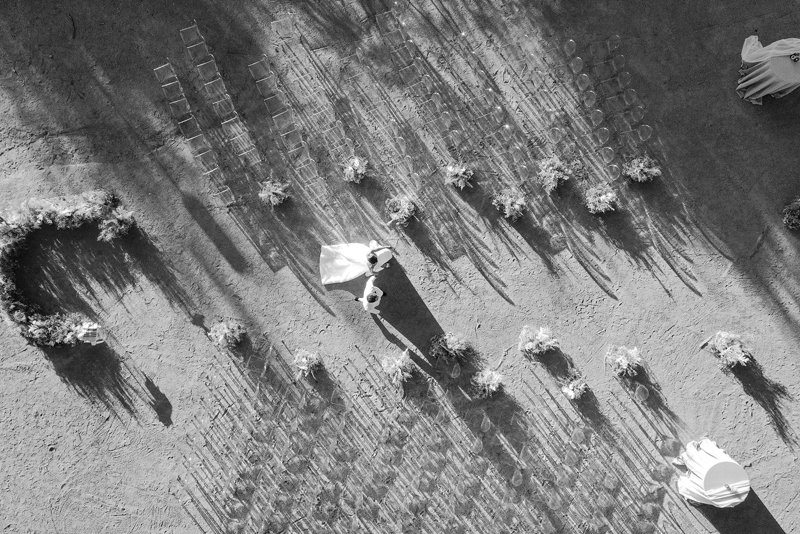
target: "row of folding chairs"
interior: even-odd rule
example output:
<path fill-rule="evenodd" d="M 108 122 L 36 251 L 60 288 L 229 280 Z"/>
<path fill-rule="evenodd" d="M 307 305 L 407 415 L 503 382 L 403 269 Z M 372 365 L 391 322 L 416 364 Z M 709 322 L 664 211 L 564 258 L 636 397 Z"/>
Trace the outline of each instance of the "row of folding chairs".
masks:
<path fill-rule="evenodd" d="M 244 166 L 249 168 L 257 165 L 262 161 L 249 132 L 237 112 L 220 73 L 215 58 L 209 51 L 206 42 L 195 21 L 192 26 L 180 30 L 182 40 L 203 84 L 203 88 L 213 113 L 221 122 L 224 138 Z"/>
<path fill-rule="evenodd" d="M 162 88 L 163 93 L 167 101 L 172 115 L 178 123 L 181 132 L 190 148 L 193 155 L 203 168 L 205 174 L 211 173 L 218 169 L 216 158 L 195 116 L 191 113 L 191 109 L 171 62 L 169 60 L 164 64 L 155 68 L 154 73 Z"/>
<path fill-rule="evenodd" d="M 190 107 L 171 62 L 166 63 L 154 69 L 155 76 L 161 85 L 164 95 L 168 102 L 172 116 L 178 123 L 179 128 L 196 160 L 202 166 L 204 176 L 213 178 L 221 174 L 216 157 Z M 226 186 L 211 196 L 220 205 L 227 206 L 235 202 L 235 198 L 230 188 Z"/>
<path fill-rule="evenodd" d="M 287 165 L 295 175 L 295 180 L 302 188 L 302 192 L 311 202 L 322 203 L 326 189 L 314 161 L 311 157 L 307 146 L 303 141 L 297 118 L 286 94 L 280 87 L 279 81 L 277 76 L 270 67 L 268 59 L 264 54 L 258 61 L 248 65 L 248 69 L 281 138 L 286 152 Z M 324 109 L 320 108 L 318 114 L 327 115 Z"/>
<path fill-rule="evenodd" d="M 286 95 L 279 87 L 277 75 L 271 70 L 266 55 L 259 60 L 249 65 L 248 68 L 267 109 L 283 141 L 285 148 L 290 155 L 303 146 L 302 137 L 296 123 L 293 110 Z"/>

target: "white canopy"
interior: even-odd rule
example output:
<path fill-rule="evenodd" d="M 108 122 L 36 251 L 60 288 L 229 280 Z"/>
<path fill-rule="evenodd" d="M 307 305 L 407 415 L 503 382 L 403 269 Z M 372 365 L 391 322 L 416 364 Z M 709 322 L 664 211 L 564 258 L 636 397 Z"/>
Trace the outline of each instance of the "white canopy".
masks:
<path fill-rule="evenodd" d="M 679 456 L 688 469 L 688 474 L 678 478 L 678 492 L 685 497 L 704 504 L 709 504 L 720 508 L 736 506 L 745 500 L 750 490 L 749 478 L 744 469 L 713 442 L 708 439 L 704 439 L 698 442 L 691 442 L 686 445 L 686 451 Z"/>

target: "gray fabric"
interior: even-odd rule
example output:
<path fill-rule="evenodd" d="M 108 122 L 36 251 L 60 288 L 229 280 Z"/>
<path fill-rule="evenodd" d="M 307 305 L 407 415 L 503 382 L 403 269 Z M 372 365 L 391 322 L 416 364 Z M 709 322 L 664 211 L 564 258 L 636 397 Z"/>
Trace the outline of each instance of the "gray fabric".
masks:
<path fill-rule="evenodd" d="M 793 62 L 790 57 L 793 53 L 800 53 L 800 39 L 793 38 L 777 41 L 763 48 L 757 36 L 750 36 L 745 40 L 742 50 L 742 67 L 739 72 L 741 76 L 736 90 L 738 95 L 745 100 L 754 104 L 761 105 L 763 96 L 770 95 L 776 98 L 782 97 L 800 87 L 800 62 Z"/>

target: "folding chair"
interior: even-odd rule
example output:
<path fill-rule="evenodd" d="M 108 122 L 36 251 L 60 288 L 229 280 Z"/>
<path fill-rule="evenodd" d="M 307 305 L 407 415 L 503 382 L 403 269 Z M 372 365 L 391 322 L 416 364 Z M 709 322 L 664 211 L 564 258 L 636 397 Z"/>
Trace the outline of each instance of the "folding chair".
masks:
<path fill-rule="evenodd" d="M 295 129 L 286 133 L 282 133 L 281 135 L 286 146 L 287 150 L 293 150 L 303 145 L 302 137 L 299 131 Z"/>
<path fill-rule="evenodd" d="M 199 163 L 204 170 L 204 175 L 207 175 L 219 169 L 214 151 L 210 150 L 198 155 L 194 157 Z"/>
<path fill-rule="evenodd" d="M 294 124 L 294 118 L 291 107 L 286 107 L 282 112 L 272 117 L 278 129 L 278 131 L 282 133 L 287 132 L 296 128 Z"/>
<path fill-rule="evenodd" d="M 211 102 L 217 102 L 223 99 L 227 95 L 227 91 L 224 83 L 221 78 L 217 78 L 213 80 L 204 84 L 204 88 L 208 97 Z"/>
<path fill-rule="evenodd" d="M 267 109 L 271 116 L 275 116 L 287 108 L 282 98 L 283 94 L 281 91 L 277 91 L 276 93 L 268 97 L 264 101 Z"/>
<path fill-rule="evenodd" d="M 235 108 L 231 98 L 227 93 L 221 99 L 211 103 L 213 111 L 218 119 L 225 120 L 231 116 L 236 114 Z"/>
<path fill-rule="evenodd" d="M 256 81 L 262 80 L 271 74 L 269 63 L 266 56 L 262 56 L 262 58 L 257 61 L 253 63 L 248 65 L 248 69 L 253 79 Z"/>
<path fill-rule="evenodd" d="M 317 180 L 319 177 L 318 171 L 312 159 L 308 158 L 308 150 L 303 150 L 295 163 L 295 171 L 299 178 L 305 183 L 311 183 Z"/>
<path fill-rule="evenodd" d="M 221 125 L 227 139 L 231 139 L 243 134 L 248 133 L 244 126 L 240 118 L 237 116 L 225 121 Z"/>
<path fill-rule="evenodd" d="M 296 37 L 296 29 L 294 21 L 294 17 L 291 16 L 286 18 L 272 21 L 271 26 L 272 32 L 282 40 L 287 40 Z"/>
<path fill-rule="evenodd" d="M 206 60 L 210 55 L 207 45 L 204 40 L 198 43 L 187 47 L 188 53 L 194 65 L 196 65 Z"/>
<path fill-rule="evenodd" d="M 262 161 L 257 149 L 254 147 L 238 155 L 243 164 L 247 167 L 252 167 L 256 165 Z"/>
<path fill-rule="evenodd" d="M 412 98 L 422 99 L 426 97 L 429 93 L 427 86 L 423 82 L 419 82 L 414 84 L 406 86 L 407 91 Z"/>
<path fill-rule="evenodd" d="M 195 23 L 191 26 L 180 30 L 180 34 L 183 42 L 186 47 L 188 47 L 204 40 L 202 36 L 199 31 L 196 21 L 192 21 Z"/>
<path fill-rule="evenodd" d="M 162 90 L 168 102 L 173 102 L 178 100 L 183 97 L 183 90 L 180 82 L 176 80 L 176 81 L 163 85 L 162 86 Z"/>
<path fill-rule="evenodd" d="M 235 154 L 239 155 L 244 153 L 254 148 L 252 141 L 247 133 L 244 133 L 240 135 L 227 140 L 231 145 Z"/>
<path fill-rule="evenodd" d="M 397 48 L 391 51 L 390 55 L 394 63 L 400 68 L 408 65 L 414 61 L 414 57 L 405 45 L 402 45 Z"/>
<path fill-rule="evenodd" d="M 209 82 L 220 76 L 219 74 L 216 62 L 212 55 L 211 58 L 204 62 L 197 65 L 197 69 L 201 79 L 205 83 Z"/>
<path fill-rule="evenodd" d="M 390 10 L 376 15 L 376 23 L 381 34 L 386 34 L 397 30 L 401 27 L 394 13 Z"/>
<path fill-rule="evenodd" d="M 347 161 L 352 154 L 349 147 L 344 143 L 340 145 L 333 147 L 329 147 L 329 153 L 332 160 L 340 165 Z"/>
<path fill-rule="evenodd" d="M 223 207 L 227 207 L 235 203 L 236 199 L 232 191 L 229 186 L 226 186 L 211 195 L 212 199 L 219 205 Z"/>
<path fill-rule="evenodd" d="M 399 69 L 400 76 L 403 83 L 409 86 L 414 85 L 422 81 L 418 70 L 414 64 Z"/>
<path fill-rule="evenodd" d="M 344 142 L 344 136 L 340 132 L 338 128 L 334 124 L 332 127 L 326 130 L 322 131 L 322 135 L 325 141 L 325 144 L 329 147 L 336 147 L 342 145 Z"/>
<path fill-rule="evenodd" d="M 602 95 L 606 97 L 610 97 L 623 91 L 624 88 L 621 85 L 618 78 L 612 78 L 599 83 L 598 86 Z"/>
<path fill-rule="evenodd" d="M 154 73 L 159 82 L 162 86 L 173 82 L 177 81 L 177 77 L 171 64 L 172 63 L 167 62 L 167 63 L 154 69 Z"/>
<path fill-rule="evenodd" d="M 195 117 L 191 116 L 178 124 L 178 125 L 184 137 L 188 139 L 195 137 L 202 133 L 201 129 Z"/>
<path fill-rule="evenodd" d="M 259 93 L 265 98 L 275 93 L 278 89 L 277 82 L 277 78 L 274 74 L 270 72 L 267 76 L 261 79 L 256 81 L 256 87 Z"/>
<path fill-rule="evenodd" d="M 613 77 L 617 72 L 621 70 L 625 63 L 625 57 L 622 55 L 617 55 L 612 58 L 599 63 L 594 66 L 593 70 L 596 80 L 604 80 Z"/>
<path fill-rule="evenodd" d="M 223 177 L 222 171 L 217 167 L 209 171 L 203 173 L 203 176 L 212 183 L 222 181 Z"/>
<path fill-rule="evenodd" d="M 170 109 L 173 117 L 177 119 L 182 119 L 191 112 L 190 106 L 185 96 L 175 101 L 169 103 Z"/>
<path fill-rule="evenodd" d="M 623 95 L 617 95 L 606 99 L 604 103 L 608 110 L 612 113 L 620 113 L 626 108 L 626 104 Z"/>
<path fill-rule="evenodd" d="M 197 136 L 187 139 L 187 143 L 188 143 L 193 154 L 193 155 L 197 156 L 211 149 L 204 135 L 202 134 L 197 135 Z"/>
<path fill-rule="evenodd" d="M 398 48 L 405 45 L 406 40 L 402 32 L 398 30 L 399 31 L 393 31 L 382 36 L 384 40 L 388 43 L 391 49 Z"/>

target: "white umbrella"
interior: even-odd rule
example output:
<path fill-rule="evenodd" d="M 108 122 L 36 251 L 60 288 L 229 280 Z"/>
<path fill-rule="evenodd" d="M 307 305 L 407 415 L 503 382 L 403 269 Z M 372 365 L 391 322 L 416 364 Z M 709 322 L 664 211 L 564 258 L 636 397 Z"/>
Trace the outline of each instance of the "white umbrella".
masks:
<path fill-rule="evenodd" d="M 707 504 L 722 508 L 735 506 L 745 500 L 750 490 L 749 478 L 744 469 L 713 442 L 708 439 L 704 439 L 698 442 L 693 441 L 686 445 L 686 451 L 680 455 L 680 459 L 688 469 L 688 474 L 678 478 L 678 492 L 686 498 L 703 504 Z"/>

